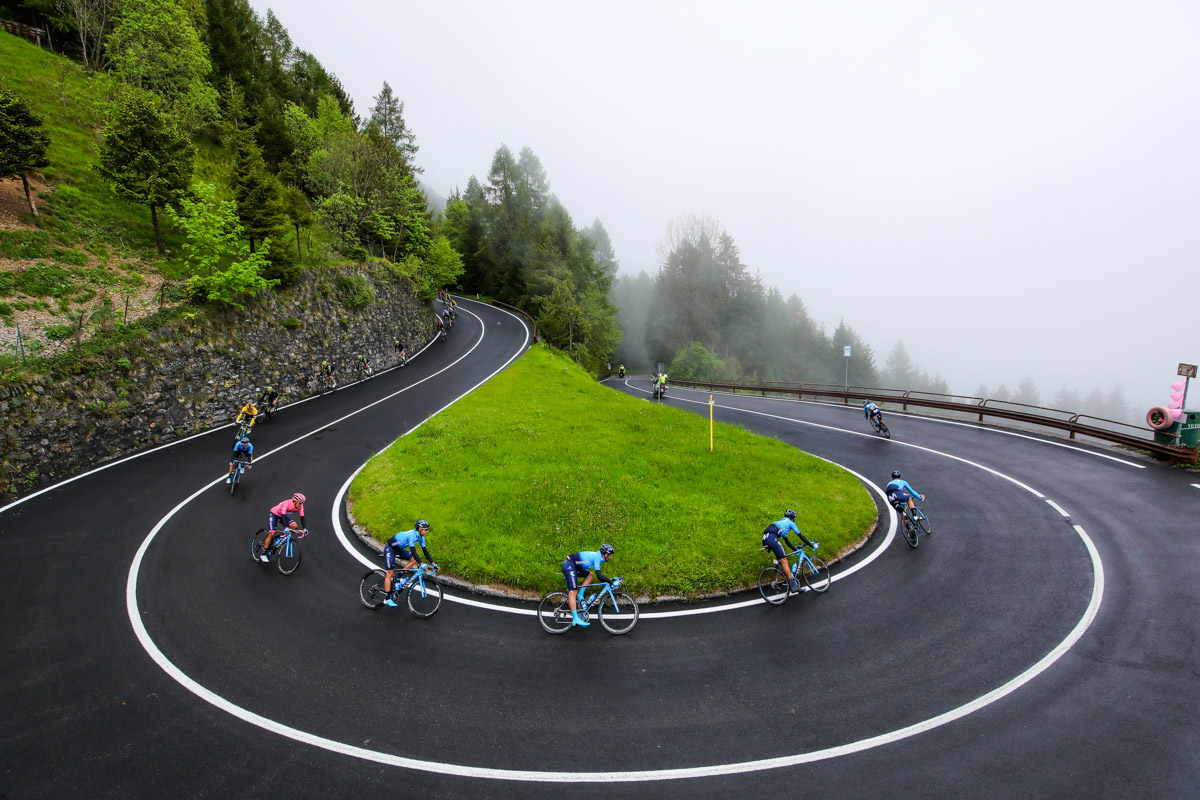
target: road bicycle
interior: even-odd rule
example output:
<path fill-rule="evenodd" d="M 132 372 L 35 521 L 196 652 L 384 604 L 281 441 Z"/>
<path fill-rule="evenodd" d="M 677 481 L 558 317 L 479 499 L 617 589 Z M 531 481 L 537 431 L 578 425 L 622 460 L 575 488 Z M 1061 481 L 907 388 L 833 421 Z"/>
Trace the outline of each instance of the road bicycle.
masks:
<path fill-rule="evenodd" d="M 324 373 L 320 378 L 321 394 L 327 394 L 336 391 L 337 387 L 337 381 L 336 376 L 332 373 Z"/>
<path fill-rule="evenodd" d="M 357 380 L 360 382 L 369 379 L 373 376 L 373 371 L 370 365 L 365 363 L 360 363 L 357 370 Z"/>
<path fill-rule="evenodd" d="M 931 534 L 931 524 L 922 509 L 914 505 L 910 512 L 905 503 L 892 503 L 899 516 L 902 523 L 902 533 L 909 546 L 913 548 L 919 547 L 920 533 Z"/>
<path fill-rule="evenodd" d="M 240 481 L 240 478 L 243 472 L 251 467 L 251 464 L 239 458 L 234 459 L 234 467 L 232 472 L 227 481 L 229 485 L 229 489 L 231 496 L 235 493 L 237 487 Z"/>
<path fill-rule="evenodd" d="M 267 401 L 262 412 L 259 413 L 264 417 L 264 421 L 269 421 L 273 418 L 277 410 L 278 398 L 273 401 Z"/>
<path fill-rule="evenodd" d="M 407 588 L 407 604 L 411 613 L 418 618 L 429 618 L 440 609 L 443 598 L 443 591 L 440 583 L 434 576 L 436 572 L 436 565 L 420 565 L 412 570 L 395 569 L 391 594 L 383 590 L 386 577 L 385 570 L 371 570 L 360 580 L 360 599 L 364 606 L 371 609 L 378 608 L 389 596 L 394 600 Z M 411 572 L 411 575 L 403 579 L 399 573 Z"/>
<path fill-rule="evenodd" d="M 802 546 L 794 550 L 785 557 L 797 557 L 791 568 L 793 575 L 804 581 L 808 588 L 817 593 L 824 593 L 831 585 L 831 573 L 824 559 L 806 554 Z M 758 586 L 762 597 L 771 605 L 782 605 L 794 591 L 777 558 L 773 558 L 773 564 L 763 569 L 758 576 Z M 764 551 L 771 552 L 769 548 L 763 547 Z"/>
<path fill-rule="evenodd" d="M 235 434 L 235 443 L 249 439 L 253 425 L 253 421 L 243 421 L 238 423 L 238 428 Z"/>
<path fill-rule="evenodd" d="M 440 330 L 440 340 L 445 341 L 447 338 L 447 331 L 444 325 Z"/>
<path fill-rule="evenodd" d="M 623 585 L 622 578 L 617 578 L 611 583 L 604 583 L 599 591 L 584 599 L 586 589 L 595 587 L 580 587 L 577 599 L 577 610 L 580 618 L 587 622 L 590 612 L 595 611 L 601 624 L 609 633 L 618 635 L 628 633 L 637 623 L 639 616 L 638 604 L 630 595 L 622 591 L 613 591 Z M 567 592 L 557 591 L 546 594 L 541 600 L 538 609 L 539 622 L 546 632 L 553 634 L 564 634 L 572 625 L 573 621 Z"/>
<path fill-rule="evenodd" d="M 890 431 L 888 427 L 881 417 L 872 416 L 869 417 L 870 423 L 875 432 L 881 435 L 885 438 L 891 439 Z"/>
<path fill-rule="evenodd" d="M 309 531 L 305 529 L 293 531 L 291 528 L 277 531 L 269 550 L 265 551 L 269 559 L 273 558 L 280 572 L 285 575 L 291 575 L 298 569 L 301 559 L 301 552 L 297 540 L 307 535 Z M 251 553 L 253 561 L 262 564 L 261 558 L 264 553 L 264 544 L 269 533 L 268 529 L 258 529 L 252 541 Z"/>

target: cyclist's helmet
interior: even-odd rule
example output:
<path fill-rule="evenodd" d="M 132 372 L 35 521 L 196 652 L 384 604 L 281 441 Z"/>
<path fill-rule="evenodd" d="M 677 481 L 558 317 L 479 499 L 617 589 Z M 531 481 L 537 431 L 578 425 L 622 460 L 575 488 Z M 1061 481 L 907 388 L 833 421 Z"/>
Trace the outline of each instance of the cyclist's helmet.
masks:
<path fill-rule="evenodd" d="M 605 543 L 600 546 L 599 552 L 604 556 L 610 556 L 614 554 L 615 548 L 610 544 Z"/>
<path fill-rule="evenodd" d="M 293 502 L 298 505 L 302 505 L 305 503 L 306 499 L 305 495 L 301 493 L 295 493 L 292 497 Z"/>
<path fill-rule="evenodd" d="M 423 519 L 418 519 L 414 525 L 414 529 L 420 531 L 428 531 L 430 527 L 429 523 Z"/>
<path fill-rule="evenodd" d="M 267 393 L 271 393 L 275 391 L 273 387 L 274 386 L 268 386 L 267 385 L 266 390 Z"/>
<path fill-rule="evenodd" d="M 863 402 L 863 406 L 864 408 L 868 406 L 868 404 L 869 406 L 871 401 L 868 399 L 864 399 Z"/>
<path fill-rule="evenodd" d="M 796 512 L 792 509 L 787 509 L 784 514 L 785 517 L 790 520 L 795 521 L 796 517 Z"/>
<path fill-rule="evenodd" d="M 900 471 L 894 471 L 890 474 L 892 479 L 897 479 L 901 478 L 901 474 Z"/>

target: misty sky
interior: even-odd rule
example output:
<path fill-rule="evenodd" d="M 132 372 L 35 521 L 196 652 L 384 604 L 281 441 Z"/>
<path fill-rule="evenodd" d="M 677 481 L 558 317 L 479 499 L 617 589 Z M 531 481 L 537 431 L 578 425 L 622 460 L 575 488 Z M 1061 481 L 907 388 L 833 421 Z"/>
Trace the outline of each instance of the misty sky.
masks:
<path fill-rule="evenodd" d="M 486 174 L 497 146 L 530 147 L 542 160 L 553 190 L 581 228 L 599 217 L 609 232 L 624 273 L 655 272 L 656 246 L 672 217 L 690 213 L 714 216 L 738 243 L 744 263 L 767 283 L 802 297 L 813 317 L 831 331 L 844 317 L 874 349 L 879 366 L 901 338 L 919 367 L 942 374 L 959 394 L 1034 377 L 1047 404 L 1062 383 L 1107 391 L 1119 381 L 1138 410 L 1165 403 L 1178 362 L 1200 362 L 1200 45 L 1200 4 L 1193 2 L 613 2 L 386 2 L 382 0 L 252 0 L 260 14 L 272 7 L 296 42 L 337 75 L 365 116 L 385 79 L 403 102 L 426 183 L 442 194 Z"/>

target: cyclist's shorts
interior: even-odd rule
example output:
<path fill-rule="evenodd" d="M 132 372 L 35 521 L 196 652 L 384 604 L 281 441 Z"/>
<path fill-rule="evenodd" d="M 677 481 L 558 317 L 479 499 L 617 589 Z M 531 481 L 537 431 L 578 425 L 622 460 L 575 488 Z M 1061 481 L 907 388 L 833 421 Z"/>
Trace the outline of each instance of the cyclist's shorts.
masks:
<path fill-rule="evenodd" d="M 404 564 L 416 557 L 413 551 L 406 547 L 399 547 L 388 544 L 384 547 L 384 556 L 386 569 L 391 570 L 396 568 L 396 563 Z"/>
<path fill-rule="evenodd" d="M 590 574 L 590 571 L 577 566 L 572 558 L 569 558 L 563 562 L 562 571 L 567 582 L 568 590 L 573 591 L 578 588 L 578 579 L 585 578 Z"/>
<path fill-rule="evenodd" d="M 268 529 L 280 531 L 285 529 L 294 521 L 290 515 L 277 515 L 271 512 L 269 519 Z"/>
<path fill-rule="evenodd" d="M 769 548 L 779 560 L 786 557 L 784 548 L 781 544 L 777 533 L 769 529 L 764 532 L 762 542 L 763 546 Z"/>
<path fill-rule="evenodd" d="M 249 455 L 245 450 L 235 449 L 231 456 L 231 463 L 237 461 L 248 461 Z"/>
<path fill-rule="evenodd" d="M 912 497 L 908 492 L 901 490 L 897 491 L 888 493 L 888 499 L 890 503 L 904 505 Z"/>

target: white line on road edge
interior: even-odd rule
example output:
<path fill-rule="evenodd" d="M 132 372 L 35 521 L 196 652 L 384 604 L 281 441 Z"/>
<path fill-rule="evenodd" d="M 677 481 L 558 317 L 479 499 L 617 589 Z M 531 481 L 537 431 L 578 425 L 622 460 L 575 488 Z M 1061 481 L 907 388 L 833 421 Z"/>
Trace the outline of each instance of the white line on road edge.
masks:
<path fill-rule="evenodd" d="M 427 761 L 378 752 L 328 739 L 270 720 L 234 704 L 197 683 L 176 667 L 155 645 L 142 622 L 136 599 L 137 577 L 145 554 L 154 538 L 171 517 L 210 486 L 216 485 L 215 481 L 195 492 L 162 518 L 142 543 L 131 565 L 126 592 L 127 611 L 134 631 L 145 650 L 163 670 L 185 688 L 212 705 L 246 722 L 301 743 L 376 763 L 424 772 L 472 778 L 529 782 L 584 783 L 660 781 L 731 775 L 781 768 L 835 758 L 899 741 L 944 725 L 973 713 L 1008 695 L 1040 675 L 1073 647 L 1094 621 L 1102 602 L 1104 587 L 1104 570 L 1097 550 L 1081 526 L 1073 525 L 1091 557 L 1094 578 L 1091 599 L 1082 617 L 1067 637 L 1039 661 L 1000 687 L 964 705 L 919 723 L 890 732 L 832 748 L 761 760 L 709 766 L 656 770 L 600 772 L 562 772 L 485 768 Z"/>
<path fill-rule="evenodd" d="M 920 415 L 891 410 L 889 414 L 910 419 L 970 428 L 976 430 L 1010 436 L 1075 451 L 1087 455 L 1108 460 L 1139 469 L 1147 469 L 1146 465 L 1138 464 L 1110 455 L 1041 437 L 1024 434 L 996 427 L 991 427 L 931 416 Z M 861 408 L 817 401 L 805 401 L 782 397 L 773 397 L 768 399 L 801 404 L 861 411 Z M 749 397 L 726 391 L 712 390 L 712 393 L 721 394 L 733 397 Z M 711 393 L 707 390 L 693 389 L 689 387 L 677 387 L 677 390 Z M 651 393 L 634 386 L 626 381 L 626 385 L 650 395 Z"/>
<path fill-rule="evenodd" d="M 1065 518 L 1070 518 L 1070 514 L 1063 509 L 1063 508 L 1053 501 L 1047 498 L 1044 501 L 1048 504 L 1053 508 Z"/>
<path fill-rule="evenodd" d="M 1200 483 L 1195 483 L 1190 485 L 1194 487 L 1200 489 Z"/>

